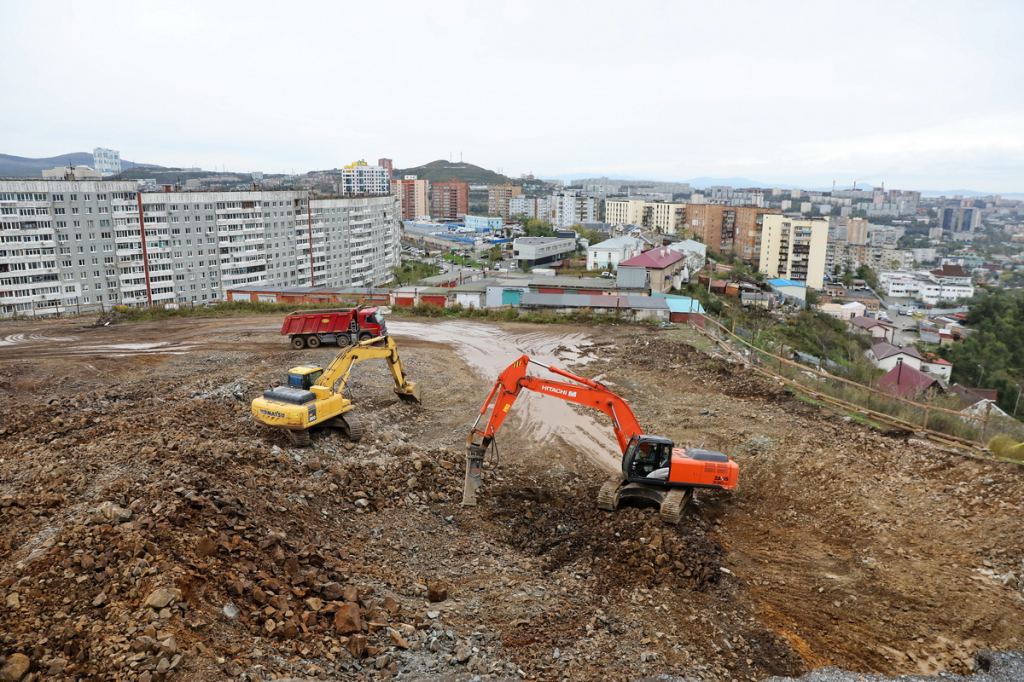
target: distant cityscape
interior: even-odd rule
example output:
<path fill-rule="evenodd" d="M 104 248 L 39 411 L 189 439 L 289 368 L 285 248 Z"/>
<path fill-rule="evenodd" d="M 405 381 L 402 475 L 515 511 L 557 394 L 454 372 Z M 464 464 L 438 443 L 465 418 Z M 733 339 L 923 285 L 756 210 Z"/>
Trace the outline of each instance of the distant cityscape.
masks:
<path fill-rule="evenodd" d="M 885 294 L 913 298 L 925 305 L 970 298 L 976 282 L 998 282 L 1001 274 L 1024 267 L 1024 202 L 993 195 L 923 197 L 918 190 L 851 187 L 830 191 L 730 186 L 691 187 L 689 183 L 587 178 L 570 183 L 526 175 L 512 179 L 469 164 L 440 162 L 402 170 L 389 157 L 295 175 L 247 174 L 133 166 L 124 170 L 119 150 L 96 147 L 90 165 L 69 165 L 41 170 L 41 177 L 0 179 L 0 315 L 56 313 L 70 306 L 200 303 L 223 299 L 228 288 L 257 284 L 284 287 L 376 287 L 390 283 L 406 249 L 414 245 L 453 249 L 469 244 L 511 246 L 512 262 L 502 268 L 556 267 L 578 250 L 587 253 L 587 266 L 616 275 L 620 263 L 651 248 L 686 243 L 702 245 L 708 254 L 727 254 L 757 272 L 822 292 L 834 276 L 866 266 L 877 272 Z M 984 258 L 971 247 L 977 237 L 1006 246 Z M 528 236 L 520 226 L 534 222 L 559 232 L 551 236 Z M 936 276 L 947 265 L 962 268 L 967 275 Z M 660 275 L 671 283 L 683 265 Z M 660 292 L 649 276 L 639 288 Z M 686 277 L 705 266 L 703 262 L 689 265 Z"/>

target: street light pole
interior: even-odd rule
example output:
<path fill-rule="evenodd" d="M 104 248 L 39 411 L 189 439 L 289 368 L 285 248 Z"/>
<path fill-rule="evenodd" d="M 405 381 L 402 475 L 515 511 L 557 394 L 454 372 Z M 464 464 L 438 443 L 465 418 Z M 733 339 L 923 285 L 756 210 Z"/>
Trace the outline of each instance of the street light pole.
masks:
<path fill-rule="evenodd" d="M 981 374 L 980 374 L 978 382 L 977 387 L 980 388 L 981 383 L 984 373 L 984 367 L 979 364 L 978 366 L 981 370 Z"/>
<path fill-rule="evenodd" d="M 1013 416 L 1016 416 L 1017 408 L 1018 407 L 1021 394 L 1021 387 L 1022 386 L 1018 385 L 1018 395 L 1015 402 L 1015 407 L 1013 412 Z"/>

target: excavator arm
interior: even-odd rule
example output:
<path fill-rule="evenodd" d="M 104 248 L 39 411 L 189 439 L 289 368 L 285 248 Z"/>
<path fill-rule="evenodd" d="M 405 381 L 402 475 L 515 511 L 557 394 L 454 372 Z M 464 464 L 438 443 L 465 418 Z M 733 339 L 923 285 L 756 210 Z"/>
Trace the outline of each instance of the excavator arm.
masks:
<path fill-rule="evenodd" d="M 523 388 L 529 390 L 600 410 L 610 417 L 620 449 L 624 453 L 631 438 L 644 433 L 631 409 L 625 401 L 602 384 L 558 368 L 531 360 L 528 355 L 523 355 L 507 367 L 496 381 L 483 405 L 468 437 L 469 455 L 463 505 L 475 505 L 475 492 L 480 483 L 483 458 Z M 525 374 L 531 362 L 557 375 L 576 383 L 549 380 Z M 490 407 L 490 415 L 481 429 L 477 427 Z"/>
<path fill-rule="evenodd" d="M 346 349 L 338 354 L 315 383 L 316 386 L 328 388 L 335 393 L 342 393 L 348 379 L 355 364 L 363 360 L 382 358 L 386 360 L 395 382 L 395 392 L 403 402 L 420 402 L 418 385 L 407 380 L 403 370 L 396 343 L 390 335 L 386 337 L 377 337 L 363 341 Z"/>

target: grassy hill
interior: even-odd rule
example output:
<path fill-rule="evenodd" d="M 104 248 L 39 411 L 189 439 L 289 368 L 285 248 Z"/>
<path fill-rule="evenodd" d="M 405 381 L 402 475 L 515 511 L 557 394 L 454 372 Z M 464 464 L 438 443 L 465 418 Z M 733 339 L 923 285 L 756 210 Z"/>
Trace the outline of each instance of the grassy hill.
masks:
<path fill-rule="evenodd" d="M 498 185 L 514 181 L 508 177 L 472 164 L 438 160 L 421 166 L 395 171 L 399 176 L 407 174 L 415 175 L 420 179 L 425 179 L 433 183 L 446 182 L 452 178 L 472 184 Z"/>
<path fill-rule="evenodd" d="M 43 170 L 67 166 L 69 162 L 77 166 L 86 166 L 93 167 L 93 154 L 88 152 L 74 152 L 46 158 L 31 158 L 0 154 L 0 177 L 24 177 L 41 178 Z M 122 169 L 132 168 L 136 165 L 129 161 L 122 160 Z"/>

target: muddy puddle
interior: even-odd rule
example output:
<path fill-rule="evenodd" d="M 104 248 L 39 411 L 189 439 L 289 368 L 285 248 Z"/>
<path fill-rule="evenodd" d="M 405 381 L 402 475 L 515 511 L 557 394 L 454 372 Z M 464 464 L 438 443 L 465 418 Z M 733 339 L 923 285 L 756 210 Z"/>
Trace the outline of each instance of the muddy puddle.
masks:
<path fill-rule="evenodd" d="M 579 362 L 582 350 L 592 343 L 585 334 L 549 331 L 514 334 L 492 325 L 467 321 L 448 321 L 434 324 L 389 320 L 388 326 L 392 334 L 449 345 L 485 382 L 492 383 L 507 366 L 525 353 L 537 362 L 560 367 Z M 498 434 L 499 447 L 503 440 L 509 440 L 513 430 L 517 438 L 559 447 L 562 443 L 581 454 L 596 467 L 612 472 L 619 470 L 621 455 L 609 421 L 603 414 L 596 412 L 591 415 L 577 413 L 570 403 L 524 390 L 513 406 L 514 414 Z M 543 378 L 565 381 L 534 363 L 529 372 Z M 573 459 L 568 453 L 553 453 L 552 460 L 564 465 Z M 483 393 L 478 397 L 481 405 L 488 394 Z M 514 458 L 514 453 L 505 453 Z"/>

